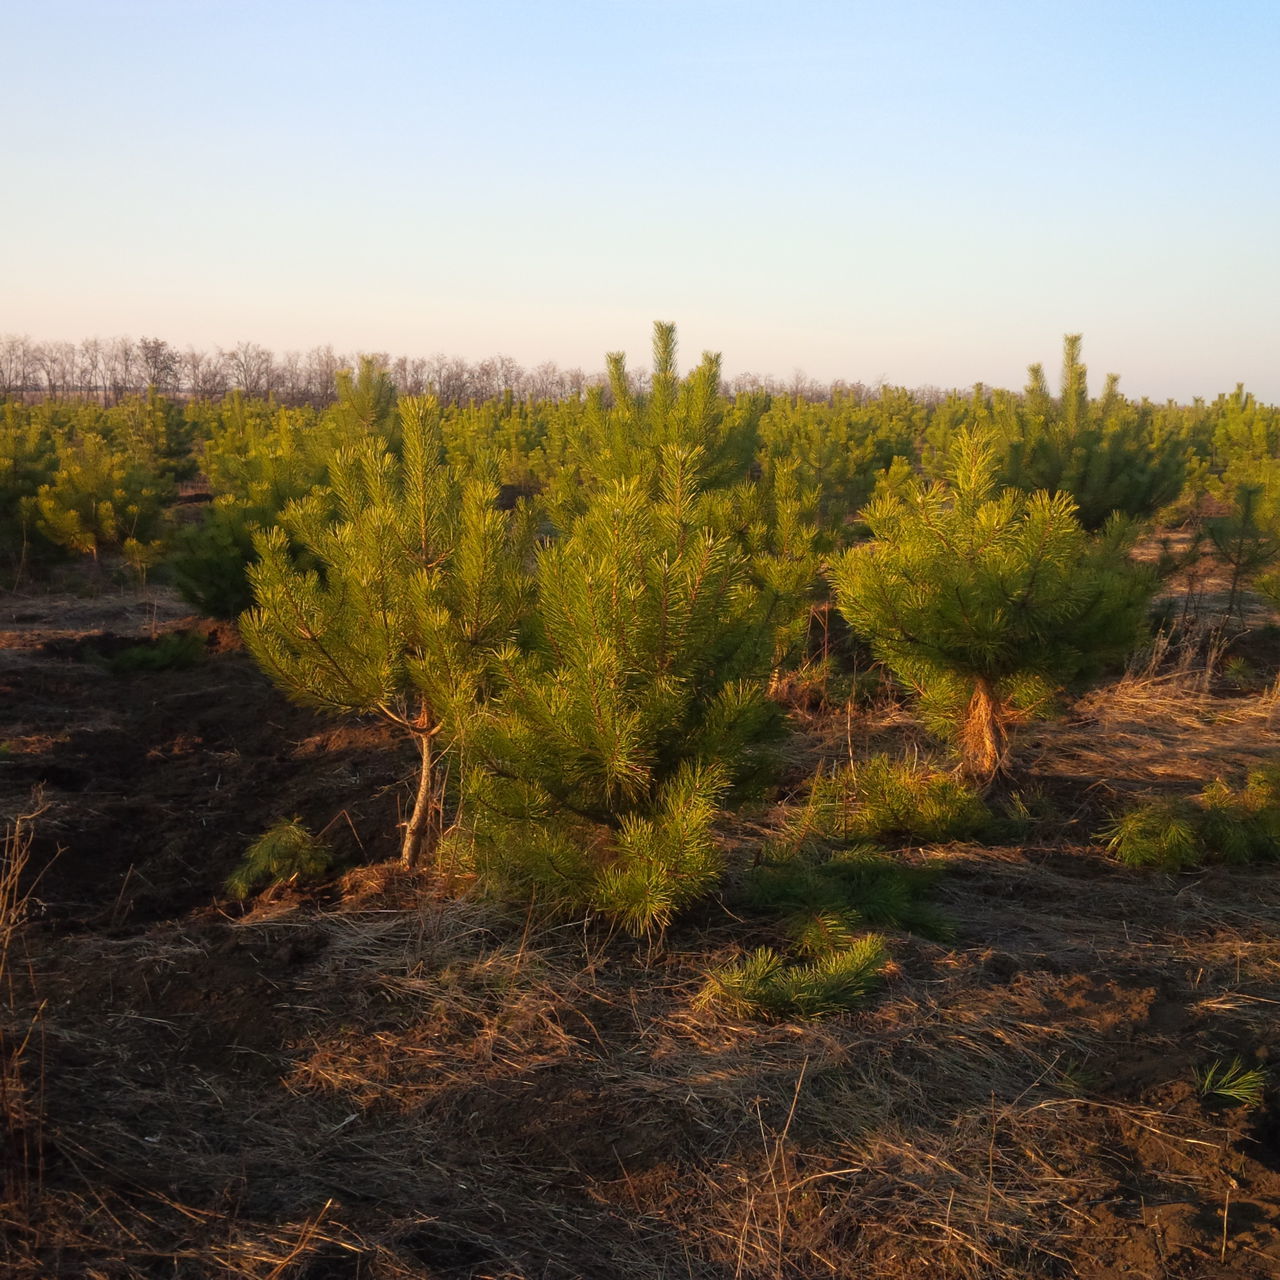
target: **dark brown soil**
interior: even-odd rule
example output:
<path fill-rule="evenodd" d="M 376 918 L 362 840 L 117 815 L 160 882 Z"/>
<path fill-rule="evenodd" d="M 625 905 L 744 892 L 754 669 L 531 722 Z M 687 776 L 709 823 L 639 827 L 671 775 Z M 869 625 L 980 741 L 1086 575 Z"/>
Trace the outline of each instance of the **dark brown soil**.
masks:
<path fill-rule="evenodd" d="M 0 808 L 15 814 L 40 787 L 46 808 L 36 829 L 39 908 L 65 926 L 118 929 L 175 916 L 225 897 L 220 888 L 251 840 L 279 818 L 299 815 L 315 829 L 325 828 L 341 859 L 363 862 L 362 831 L 384 839 L 396 824 L 397 784 L 407 768 L 381 725 L 337 724 L 290 704 L 262 677 L 240 646 L 233 628 L 177 613 L 179 605 L 161 594 L 157 611 L 149 599 L 114 596 L 98 601 L 37 600 L 9 604 L 0 621 Z M 107 663 L 127 649 L 153 644 L 174 631 L 196 633 L 203 641 L 203 660 L 184 669 L 114 674 Z M 72 614 L 85 630 L 47 627 L 62 609 Z"/>
<path fill-rule="evenodd" d="M 34 1277 L 491 1278 L 614 1280 L 874 1277 L 1260 1280 L 1280 1274 L 1280 1042 L 1280 878 L 1273 869 L 1218 869 L 1178 878 L 1117 868 L 1083 843 L 1001 849 L 948 847 L 939 901 L 958 931 L 947 945 L 898 936 L 887 988 L 861 1015 L 817 1024 L 737 1024 L 694 1003 L 708 965 L 742 948 L 742 926 L 714 911 L 674 931 L 662 948 L 638 948 L 581 923 L 552 929 L 450 897 L 389 865 L 408 757 L 376 726 L 327 722 L 285 702 L 256 672 L 230 632 L 125 598 L 102 602 L 12 601 L 0 607 L 0 801 L 10 815 L 31 810 L 37 784 L 46 807 L 34 823 L 34 914 L 10 954 L 7 1015 L 5 1274 Z M 327 832 L 349 867 L 316 891 L 274 891 L 241 909 L 220 888 L 250 838 L 292 813 Z M 1131 688 L 1034 739 L 1035 752 L 1064 795 L 1097 789 L 1099 762 L 1084 749 L 1091 726 L 1116 730 L 1111 773 L 1118 787 L 1149 783 Z M 190 669 L 114 676 L 98 658 L 172 629 L 198 629 L 208 652 Z M 1229 752 L 1231 723 L 1248 728 L 1250 759 L 1267 724 L 1241 702 L 1237 721 L 1202 723 L 1195 751 L 1179 753 L 1170 721 L 1152 742 L 1205 771 L 1208 736 Z M 1201 1096 L 1198 1072 L 1236 1058 L 1271 1080 L 1256 1103 Z"/>

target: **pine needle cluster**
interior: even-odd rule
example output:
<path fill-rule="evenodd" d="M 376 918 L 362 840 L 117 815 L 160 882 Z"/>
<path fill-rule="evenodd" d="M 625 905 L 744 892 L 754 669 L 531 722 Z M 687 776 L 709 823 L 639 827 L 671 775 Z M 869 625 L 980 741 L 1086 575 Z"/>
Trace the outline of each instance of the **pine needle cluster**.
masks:
<path fill-rule="evenodd" d="M 1262 1101 L 1268 1082 L 1267 1071 L 1256 1067 L 1247 1067 L 1238 1056 L 1228 1062 L 1219 1060 L 1196 1072 L 1197 1091 L 1203 1098 L 1221 1103 L 1232 1103 L 1249 1106 L 1256 1106 Z"/>
<path fill-rule="evenodd" d="M 1141 803 L 1116 816 L 1099 834 L 1099 838 L 1120 861 L 1132 866 L 1152 866 L 1168 870 L 1181 870 L 1213 862 L 1232 864 L 1280 860 L 1280 765 L 1272 765 L 1250 772 L 1243 787 L 1235 788 L 1219 777 L 1194 798 L 1162 798 Z"/>
<path fill-rule="evenodd" d="M 772 1019 L 794 1018 L 811 1019 L 835 1015 L 858 1008 L 875 989 L 888 959 L 883 939 L 868 933 L 845 946 L 835 947 L 807 963 L 789 964 L 779 953 L 769 948 L 758 949 L 742 961 L 730 963 L 712 971 L 698 999 L 703 1006 L 717 1005 L 738 1016 Z"/>
<path fill-rule="evenodd" d="M 224 883 L 228 893 L 237 900 L 242 900 L 264 885 L 280 885 L 319 878 L 328 872 L 332 863 L 332 850 L 328 844 L 316 836 L 296 817 L 277 821 L 250 845 L 242 862 Z"/>
<path fill-rule="evenodd" d="M 991 821 L 991 813 L 973 784 L 951 772 L 940 770 L 919 759 L 896 759 L 880 753 L 862 761 L 816 772 L 804 801 L 792 812 L 781 832 L 770 843 L 768 856 L 777 858 L 864 841 L 891 847 L 968 839 L 978 836 Z"/>

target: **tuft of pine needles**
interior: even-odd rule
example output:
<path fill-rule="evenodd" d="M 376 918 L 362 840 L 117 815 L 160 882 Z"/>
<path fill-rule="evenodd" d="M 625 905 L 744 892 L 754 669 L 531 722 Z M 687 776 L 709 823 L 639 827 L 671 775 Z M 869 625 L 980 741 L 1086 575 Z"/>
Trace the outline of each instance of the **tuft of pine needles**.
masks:
<path fill-rule="evenodd" d="M 1175 799 L 1157 799 L 1140 804 L 1118 815 L 1098 835 L 1109 851 L 1125 864 L 1136 867 L 1152 866 L 1170 870 L 1178 870 L 1197 865 L 1201 859 L 1195 807 L 1187 801 Z"/>
<path fill-rule="evenodd" d="M 774 858 L 819 846 L 866 842 L 893 847 L 918 843 L 938 843 L 975 837 L 991 822 L 991 814 L 975 788 L 952 773 L 940 770 L 919 759 L 896 759 L 882 754 L 828 771 L 821 768 L 812 779 L 808 796 L 769 851 Z"/>
<path fill-rule="evenodd" d="M 1222 778 L 1215 778 L 1195 799 L 1163 798 L 1142 802 L 1121 813 L 1099 833 L 1099 838 L 1120 861 L 1132 866 L 1154 866 L 1174 871 L 1211 862 L 1235 864 L 1280 859 L 1280 765 L 1273 763 L 1250 772 L 1243 787 L 1234 788 Z"/>
<path fill-rule="evenodd" d="M 1227 1062 L 1219 1060 L 1196 1072 L 1197 1091 L 1203 1099 L 1254 1106 L 1261 1101 L 1267 1085 L 1267 1075 L 1262 1069 L 1246 1067 L 1238 1056 Z"/>
<path fill-rule="evenodd" d="M 875 988 L 888 958 L 883 938 L 870 933 L 831 950 L 806 964 L 788 965 L 782 955 L 770 948 L 759 948 L 744 959 L 721 967 L 711 973 L 698 999 L 700 1006 L 717 1004 L 740 1016 L 770 1019 L 796 1018 L 813 1019 L 849 1011 L 860 1005 Z"/>
<path fill-rule="evenodd" d="M 242 900 L 264 885 L 277 885 L 318 878 L 326 873 L 332 865 L 332 851 L 329 845 L 315 835 L 296 817 L 279 820 L 250 845 L 242 862 L 225 882 L 226 889 L 236 900 Z"/>

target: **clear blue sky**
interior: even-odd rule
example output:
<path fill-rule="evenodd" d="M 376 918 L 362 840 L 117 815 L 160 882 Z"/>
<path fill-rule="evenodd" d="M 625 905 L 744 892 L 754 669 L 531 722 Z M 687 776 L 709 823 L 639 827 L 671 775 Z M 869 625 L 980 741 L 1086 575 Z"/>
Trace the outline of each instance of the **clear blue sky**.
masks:
<path fill-rule="evenodd" d="M 0 197 L 0 331 L 50 338 L 147 334 L 208 348 L 249 338 L 279 350 L 329 343 L 346 350 L 495 355 L 595 368 L 617 347 L 644 364 L 652 319 L 676 320 L 686 364 L 705 346 L 724 352 L 726 370 L 917 384 L 1021 386 L 1030 360 L 1057 367 L 1062 333 L 1082 330 L 1094 388 L 1113 369 L 1129 394 L 1186 399 L 1245 384 L 1270 401 L 1280 400 L 1280 10 L 1278 0 L 1053 0 L 776 0 L 500 0 L 0 0 L 3 193 Z"/>

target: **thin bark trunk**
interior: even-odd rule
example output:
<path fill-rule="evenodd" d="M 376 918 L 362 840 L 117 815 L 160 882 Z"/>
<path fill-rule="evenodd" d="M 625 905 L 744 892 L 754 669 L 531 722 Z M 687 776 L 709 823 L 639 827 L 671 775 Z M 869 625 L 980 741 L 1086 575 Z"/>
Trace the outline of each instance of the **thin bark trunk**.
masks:
<path fill-rule="evenodd" d="M 441 834 L 441 805 L 434 776 L 432 738 L 431 733 L 418 733 L 417 738 L 421 762 L 414 807 L 405 828 L 402 849 L 402 864 L 410 869 L 434 858 Z"/>
<path fill-rule="evenodd" d="M 960 750 L 963 769 L 969 775 L 984 782 L 990 782 L 1004 766 L 1007 747 L 1007 737 L 1002 708 L 990 682 L 985 678 L 979 678 L 975 683 L 974 690 L 964 716 L 960 737 Z"/>

